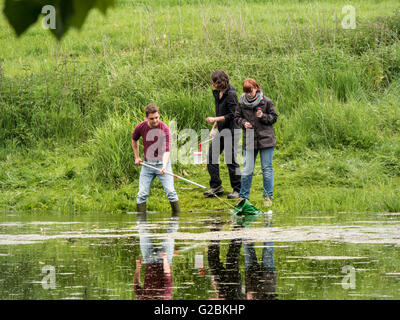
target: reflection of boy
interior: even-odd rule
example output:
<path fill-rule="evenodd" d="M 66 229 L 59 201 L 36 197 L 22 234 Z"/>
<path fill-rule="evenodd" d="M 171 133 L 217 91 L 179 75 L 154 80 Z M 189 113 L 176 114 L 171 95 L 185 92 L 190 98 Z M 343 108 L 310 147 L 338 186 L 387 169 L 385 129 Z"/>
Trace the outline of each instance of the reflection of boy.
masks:
<path fill-rule="evenodd" d="M 166 257 L 165 253 L 161 253 L 162 259 L 162 263 L 155 262 L 146 264 L 145 269 L 145 276 L 144 285 L 142 289 L 140 286 L 140 275 L 142 260 L 136 260 L 136 267 L 134 279 L 134 291 L 137 296 L 137 300 L 150 300 L 154 299 L 165 300 L 170 300 L 173 292 L 172 287 L 173 282 L 172 279 L 172 274 L 171 270 L 170 265 Z"/>
<path fill-rule="evenodd" d="M 137 222 L 139 230 L 140 244 L 143 260 L 136 260 L 136 268 L 133 281 L 134 291 L 138 300 L 171 300 L 173 292 L 172 288 L 173 284 L 172 273 L 172 260 L 174 248 L 174 239 L 168 238 L 168 237 L 163 240 L 160 247 L 155 247 L 148 228 L 146 214 L 142 215 L 139 215 Z M 178 228 L 178 217 L 174 215 L 171 219 L 167 233 L 177 232 Z M 142 263 L 145 263 L 145 276 L 143 288 L 140 285 L 140 274 Z"/>

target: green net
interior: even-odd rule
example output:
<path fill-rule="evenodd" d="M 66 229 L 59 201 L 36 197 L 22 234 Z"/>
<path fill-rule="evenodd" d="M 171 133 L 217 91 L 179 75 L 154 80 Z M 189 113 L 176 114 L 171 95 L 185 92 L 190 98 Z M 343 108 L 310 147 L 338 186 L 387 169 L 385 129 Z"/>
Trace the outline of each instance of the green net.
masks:
<path fill-rule="evenodd" d="M 235 214 L 233 215 L 234 219 L 234 222 L 238 225 L 245 228 L 250 227 L 254 221 L 255 222 L 259 218 L 259 214 L 253 215 L 239 215 Z"/>
<path fill-rule="evenodd" d="M 233 211 L 233 214 L 240 216 L 254 215 L 255 216 L 259 214 L 260 214 L 264 213 L 262 212 L 250 203 L 247 199 L 244 199 L 236 205 Z"/>

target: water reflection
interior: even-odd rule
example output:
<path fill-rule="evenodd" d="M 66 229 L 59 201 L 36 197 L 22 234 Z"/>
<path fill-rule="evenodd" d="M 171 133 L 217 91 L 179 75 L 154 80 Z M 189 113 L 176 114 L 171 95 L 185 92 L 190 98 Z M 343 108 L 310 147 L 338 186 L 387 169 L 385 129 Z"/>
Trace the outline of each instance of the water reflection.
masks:
<path fill-rule="evenodd" d="M 400 264 L 398 255 L 400 222 L 398 216 L 388 216 L 369 214 L 362 217 L 353 214 L 339 217 L 334 225 L 330 220 L 323 223 L 313 216 L 309 225 L 285 225 L 278 214 L 274 216 L 273 226 L 266 214 L 247 219 L 235 217 L 228 213 L 202 214 L 183 213 L 178 217 L 169 213 L 148 213 L 148 215 L 94 217 L 78 216 L 73 218 L 48 216 L 40 217 L 23 216 L 17 217 L 0 216 L 0 299 L 147 299 L 202 300 L 214 298 L 223 299 L 353 299 L 388 298 L 399 299 Z M 47 286 L 48 275 L 42 270 L 54 266 L 56 287 Z M 344 268 L 355 272 L 354 288 L 346 286 L 349 274 L 343 272 Z"/>
<path fill-rule="evenodd" d="M 235 238 L 230 241 L 224 264 L 220 258 L 220 240 L 211 240 L 208 246 L 208 260 L 213 288 L 217 294 L 218 299 L 234 300 L 245 299 L 271 300 L 277 298 L 276 291 L 277 274 L 275 270 L 274 255 L 274 242 L 264 242 L 262 248 L 261 260 L 258 264 L 255 242 L 250 239 Z M 242 278 L 240 272 L 240 267 L 239 260 L 242 244 L 244 248 L 245 280 L 245 288 L 242 288 Z M 241 228 L 248 227 L 256 220 L 254 216 L 240 220 L 241 224 L 235 224 L 233 228 L 237 230 Z M 210 227 L 212 232 L 221 230 L 221 224 Z M 272 221 L 270 218 L 265 225 L 267 227 L 272 227 Z"/>
<path fill-rule="evenodd" d="M 241 280 L 241 276 L 239 270 L 239 256 L 242 243 L 242 239 L 234 239 L 230 241 L 227 255 L 226 256 L 226 262 L 224 266 L 220 259 L 220 240 L 212 240 L 208 246 L 208 260 L 210 271 L 212 275 L 212 283 L 213 287 L 216 292 L 219 299 L 225 299 L 229 300 L 236 299 L 242 299 Z"/>
<path fill-rule="evenodd" d="M 204 270 L 209 274 L 212 288 L 218 299 L 234 300 L 247 299 L 258 299 L 269 300 L 278 297 L 275 293 L 277 277 L 275 269 L 274 256 L 274 242 L 266 242 L 262 243 L 261 259 L 259 263 L 257 255 L 257 247 L 251 239 L 238 236 L 230 240 L 227 249 L 225 241 L 217 240 L 210 240 L 207 246 L 208 269 Z M 157 234 L 151 232 L 153 226 L 148 223 L 147 213 L 137 215 L 137 222 L 140 251 L 142 257 L 136 260 L 136 267 L 133 279 L 134 292 L 137 300 L 169 300 L 173 298 L 173 260 L 175 245 L 174 236 L 168 235 L 178 231 L 179 223 L 179 215 L 172 215 L 169 219 L 165 228 L 165 236 L 160 236 L 159 230 L 160 224 L 156 225 Z M 210 231 L 220 232 L 223 227 L 230 229 L 233 233 L 249 226 L 257 220 L 254 216 L 249 219 L 240 219 L 240 224 L 236 218 L 234 223 L 213 221 L 210 227 Z M 270 219 L 265 223 L 265 227 L 273 227 Z M 243 284 L 241 270 L 244 271 L 244 282 Z M 243 256 L 241 256 L 242 244 L 243 246 Z M 140 278 L 144 279 L 142 284 Z"/>
<path fill-rule="evenodd" d="M 142 259 L 136 259 L 136 268 L 133 281 L 134 291 L 138 300 L 170 300 L 173 294 L 172 263 L 175 240 L 171 237 L 166 237 L 157 244 L 151 235 L 149 226 L 147 222 L 147 213 L 143 213 L 138 215 L 137 219 L 140 247 Z M 179 214 L 173 214 L 170 219 L 166 233 L 173 233 L 178 230 L 179 222 Z M 140 283 L 140 276 L 143 263 L 145 266 L 145 273 L 143 287 Z"/>
<path fill-rule="evenodd" d="M 244 249 L 245 270 L 246 298 L 250 300 L 254 299 L 259 300 L 272 300 L 277 298 L 276 291 L 277 274 L 275 270 L 274 255 L 274 242 L 264 242 L 262 248 L 261 260 L 259 264 L 254 242 L 248 241 L 244 241 L 243 245 Z M 266 226 L 268 227 L 272 227 L 272 222 L 268 222 Z"/>

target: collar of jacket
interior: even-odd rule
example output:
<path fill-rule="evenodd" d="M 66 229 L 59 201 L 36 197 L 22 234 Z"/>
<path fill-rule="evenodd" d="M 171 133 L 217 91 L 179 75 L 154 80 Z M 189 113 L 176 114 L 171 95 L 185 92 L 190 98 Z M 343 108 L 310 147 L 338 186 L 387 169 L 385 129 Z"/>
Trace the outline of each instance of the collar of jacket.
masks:
<path fill-rule="evenodd" d="M 229 84 L 228 85 L 227 89 L 223 94 L 223 95 L 221 99 L 225 96 L 226 96 L 229 91 L 232 90 L 233 87 Z M 215 90 L 212 91 L 214 96 L 214 97 L 219 98 L 219 93 L 220 91 L 215 89 Z"/>
<path fill-rule="evenodd" d="M 252 99 L 251 98 L 249 103 L 248 99 L 244 93 L 240 96 L 239 103 L 246 109 L 254 110 L 255 108 L 264 104 L 264 96 L 262 92 L 263 91 L 257 92 L 256 96 Z"/>

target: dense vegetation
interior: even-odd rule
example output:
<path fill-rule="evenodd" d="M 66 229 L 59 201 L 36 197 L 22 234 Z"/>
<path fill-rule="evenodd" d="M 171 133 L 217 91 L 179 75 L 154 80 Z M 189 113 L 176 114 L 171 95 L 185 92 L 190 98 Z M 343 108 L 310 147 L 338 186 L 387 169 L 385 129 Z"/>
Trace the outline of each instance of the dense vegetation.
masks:
<path fill-rule="evenodd" d="M 214 112 L 209 75 L 216 69 L 226 69 L 239 95 L 242 81 L 248 76 L 258 80 L 264 91 L 276 104 L 279 119 L 275 127 L 278 146 L 274 156 L 275 194 L 274 210 L 282 212 L 336 211 L 400 211 L 398 192 L 400 185 L 400 8 L 396 1 L 354 1 L 357 21 L 356 29 L 345 29 L 341 26 L 343 1 L 134 1 L 120 1 L 105 17 L 96 11 L 91 12 L 81 32 L 71 30 L 59 44 L 38 24 L 17 40 L 4 18 L 0 16 L 0 207 L 6 210 L 134 210 L 138 170 L 133 163 L 130 135 L 136 123 L 143 119 L 143 107 L 152 101 L 162 109 L 163 122 L 176 121 L 178 130 L 210 128 L 203 120 Z M 203 200 L 200 190 L 176 183 L 185 210 L 221 207 L 219 200 Z M 209 179 L 204 167 L 178 164 L 174 169 L 181 174 L 183 169 L 196 181 L 206 185 Z M 253 187 L 252 200 L 261 206 L 261 176 L 257 175 Z M 168 207 L 166 198 L 149 203 L 151 209 L 164 209 Z M 229 191 L 229 179 L 223 166 L 224 185 Z M 161 186 L 157 184 L 151 195 L 163 194 Z"/>

